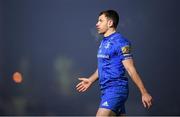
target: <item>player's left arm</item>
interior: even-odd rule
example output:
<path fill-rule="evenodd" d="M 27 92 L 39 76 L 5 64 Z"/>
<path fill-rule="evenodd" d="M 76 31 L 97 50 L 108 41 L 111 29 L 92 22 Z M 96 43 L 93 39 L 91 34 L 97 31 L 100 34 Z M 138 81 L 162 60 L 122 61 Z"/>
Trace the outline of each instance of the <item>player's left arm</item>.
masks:
<path fill-rule="evenodd" d="M 133 81 L 139 89 L 142 95 L 142 102 L 145 108 L 148 107 L 146 108 L 150 108 L 152 105 L 152 98 L 151 96 L 147 91 L 138 73 L 137 72 L 133 62 L 133 60 L 131 57 L 130 59 L 126 59 L 122 61 L 123 64 L 129 75 Z"/>

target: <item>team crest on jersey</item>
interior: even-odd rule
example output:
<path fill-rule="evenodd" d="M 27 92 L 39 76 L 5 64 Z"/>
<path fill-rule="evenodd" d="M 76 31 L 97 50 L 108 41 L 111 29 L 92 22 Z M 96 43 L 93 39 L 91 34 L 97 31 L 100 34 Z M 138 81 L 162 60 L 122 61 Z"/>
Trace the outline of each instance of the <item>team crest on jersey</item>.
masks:
<path fill-rule="evenodd" d="M 110 42 L 108 42 L 107 45 L 104 46 L 106 49 L 109 48 L 110 44 Z"/>
<path fill-rule="evenodd" d="M 123 54 L 127 54 L 130 53 L 131 50 L 129 45 L 125 46 L 121 48 Z"/>

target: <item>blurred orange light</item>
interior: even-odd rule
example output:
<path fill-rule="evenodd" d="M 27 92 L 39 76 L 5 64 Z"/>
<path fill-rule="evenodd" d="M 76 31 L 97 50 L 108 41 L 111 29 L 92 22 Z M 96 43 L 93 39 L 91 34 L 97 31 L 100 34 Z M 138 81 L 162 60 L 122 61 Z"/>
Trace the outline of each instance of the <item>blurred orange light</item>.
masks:
<path fill-rule="evenodd" d="M 21 83 L 23 79 L 21 73 L 17 72 L 16 71 L 13 75 L 13 81 L 16 83 Z"/>

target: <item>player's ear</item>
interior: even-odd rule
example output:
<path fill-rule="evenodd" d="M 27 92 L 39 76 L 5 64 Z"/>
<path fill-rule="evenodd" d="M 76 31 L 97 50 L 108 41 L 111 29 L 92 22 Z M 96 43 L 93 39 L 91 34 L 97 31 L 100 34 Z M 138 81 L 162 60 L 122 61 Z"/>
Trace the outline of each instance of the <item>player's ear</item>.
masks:
<path fill-rule="evenodd" d="M 113 21 L 111 20 L 108 21 L 108 26 L 111 27 L 113 27 Z"/>

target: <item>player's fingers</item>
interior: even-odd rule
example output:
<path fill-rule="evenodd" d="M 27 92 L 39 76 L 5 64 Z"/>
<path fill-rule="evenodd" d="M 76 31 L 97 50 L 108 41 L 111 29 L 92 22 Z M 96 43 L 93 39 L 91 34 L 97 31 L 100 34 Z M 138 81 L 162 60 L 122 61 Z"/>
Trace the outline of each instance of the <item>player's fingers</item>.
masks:
<path fill-rule="evenodd" d="M 86 86 L 82 91 L 83 92 L 87 90 Z"/>
<path fill-rule="evenodd" d="M 151 105 L 151 102 L 149 101 L 145 101 L 146 107 L 149 109 Z"/>
<path fill-rule="evenodd" d="M 84 87 L 83 87 L 79 89 L 78 88 L 78 92 L 81 92 L 82 91 Z"/>
<path fill-rule="evenodd" d="M 78 91 L 84 87 L 82 84 L 81 86 L 77 87 L 77 89 Z"/>
<path fill-rule="evenodd" d="M 142 100 L 142 102 L 145 108 L 146 108 L 146 104 L 144 100 Z"/>
<path fill-rule="evenodd" d="M 152 105 L 152 101 L 149 101 L 150 105 L 151 107 Z"/>
<path fill-rule="evenodd" d="M 148 101 L 147 106 L 148 104 L 148 109 L 149 109 L 151 105 Z"/>
<path fill-rule="evenodd" d="M 82 82 L 81 82 L 77 84 L 76 87 L 76 88 L 82 85 Z"/>
<path fill-rule="evenodd" d="M 78 91 L 80 92 L 82 92 L 87 88 L 83 87 Z"/>
<path fill-rule="evenodd" d="M 150 100 L 148 103 L 148 110 L 152 105 L 151 101 Z"/>

